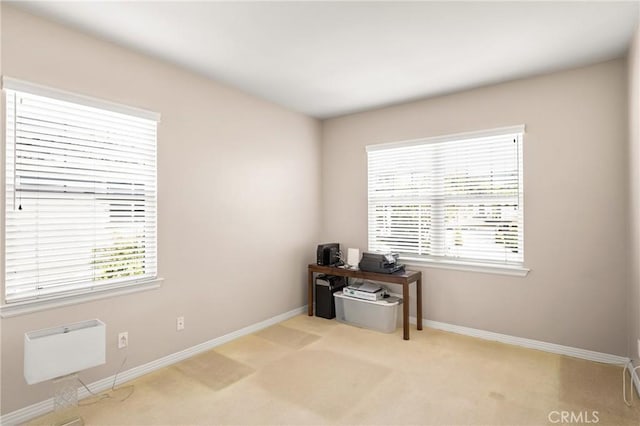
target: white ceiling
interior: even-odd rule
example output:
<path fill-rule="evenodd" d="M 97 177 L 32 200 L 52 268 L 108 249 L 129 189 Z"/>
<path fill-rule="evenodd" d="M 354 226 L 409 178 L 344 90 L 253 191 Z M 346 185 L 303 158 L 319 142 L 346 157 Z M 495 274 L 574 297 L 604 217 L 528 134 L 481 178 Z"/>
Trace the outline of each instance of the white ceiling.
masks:
<path fill-rule="evenodd" d="M 62 2 L 19 2 L 17 6 L 150 55 L 164 59 L 294 110 L 319 118 L 324 118 L 592 63 L 624 56 L 638 21 L 638 1 L 617 2 L 335 2 Z"/>

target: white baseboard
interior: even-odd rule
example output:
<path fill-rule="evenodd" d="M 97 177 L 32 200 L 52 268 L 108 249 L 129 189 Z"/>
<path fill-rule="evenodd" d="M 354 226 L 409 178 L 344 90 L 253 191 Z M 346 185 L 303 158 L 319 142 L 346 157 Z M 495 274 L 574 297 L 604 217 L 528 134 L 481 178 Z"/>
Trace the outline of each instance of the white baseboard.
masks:
<path fill-rule="evenodd" d="M 117 384 L 128 381 L 156 370 L 209 350 L 235 339 L 250 334 L 298 315 L 307 311 L 307 305 L 290 311 L 208 341 L 150 362 L 119 373 L 117 377 Z M 53 397 L 6 414 L 0 418 L 0 425 L 12 426 L 23 423 L 34 418 L 48 413 L 53 410 Z M 87 386 L 94 392 L 100 392 L 111 388 L 115 376 L 111 376 L 92 383 Z M 79 399 L 89 396 L 89 392 L 82 387 L 77 390 Z"/>
<path fill-rule="evenodd" d="M 423 325 L 427 327 L 488 340 L 495 341 L 588 360 L 612 364 L 625 365 L 629 364 L 629 358 L 577 348 L 481 330 L 430 320 L 423 320 Z M 116 384 L 128 381 L 166 366 L 170 365 L 238 338 L 278 323 L 307 311 L 306 305 L 208 341 L 120 373 Z M 3 415 L 0 419 L 0 425 L 16 425 L 45 414 L 53 410 L 53 398 L 40 402 Z M 111 376 L 87 385 L 95 392 L 109 389 L 112 385 L 115 376 Z M 631 370 L 636 388 L 640 393 L 640 379 L 636 371 Z M 90 395 L 85 388 L 78 388 L 78 398 L 84 398 Z M 410 317 L 410 323 L 417 324 L 416 317 Z"/>
<path fill-rule="evenodd" d="M 513 345 L 544 351 L 603 363 L 616 364 L 623 366 L 627 364 L 630 360 L 625 357 L 572 347 L 508 335 L 477 329 L 440 322 L 429 320 L 423 320 L 423 326 L 464 335 L 480 338 L 486 340 L 496 341 Z M 414 317 L 410 317 L 410 323 L 416 324 L 418 320 Z"/>

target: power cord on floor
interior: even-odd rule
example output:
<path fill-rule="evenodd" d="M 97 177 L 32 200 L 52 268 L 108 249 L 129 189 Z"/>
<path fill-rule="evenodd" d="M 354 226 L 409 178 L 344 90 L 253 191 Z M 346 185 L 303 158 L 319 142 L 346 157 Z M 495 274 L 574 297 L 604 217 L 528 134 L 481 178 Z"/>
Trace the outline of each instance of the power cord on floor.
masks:
<path fill-rule="evenodd" d="M 95 398 L 89 402 L 81 402 L 77 405 L 83 406 L 92 405 L 100 402 L 106 399 L 112 399 L 117 401 L 122 402 L 129 398 L 133 393 L 135 389 L 134 385 L 128 385 L 120 388 L 116 388 L 116 384 L 117 378 L 119 374 L 122 370 L 127 360 L 127 356 L 125 356 L 118 370 L 115 375 L 111 388 L 107 392 L 99 393 L 93 392 L 78 376 L 78 380 L 87 391 Z M 129 390 L 124 397 L 115 397 L 116 392 L 125 390 Z"/>
<path fill-rule="evenodd" d="M 633 367 L 633 364 L 630 359 L 624 366 L 622 374 L 623 376 L 623 400 L 628 407 L 632 406 L 634 391 L 634 382 L 633 378 L 636 371 L 640 369 L 640 365 L 636 367 Z M 630 400 L 627 400 L 626 391 L 626 373 L 628 369 L 630 373 L 630 392 L 631 396 Z"/>

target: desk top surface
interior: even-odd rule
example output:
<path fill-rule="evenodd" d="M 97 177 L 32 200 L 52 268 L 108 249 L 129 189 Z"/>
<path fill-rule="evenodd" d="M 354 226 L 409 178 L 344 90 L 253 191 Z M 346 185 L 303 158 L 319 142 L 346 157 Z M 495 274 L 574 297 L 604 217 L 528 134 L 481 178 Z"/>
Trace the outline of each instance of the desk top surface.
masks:
<path fill-rule="evenodd" d="M 371 272 L 335 267 L 336 266 L 326 266 L 314 264 L 309 264 L 308 267 L 310 272 L 319 272 L 332 275 L 345 276 L 349 277 L 367 279 L 377 281 L 397 283 L 410 283 L 421 279 L 421 271 L 413 271 L 407 270 L 400 273 L 387 274 Z"/>

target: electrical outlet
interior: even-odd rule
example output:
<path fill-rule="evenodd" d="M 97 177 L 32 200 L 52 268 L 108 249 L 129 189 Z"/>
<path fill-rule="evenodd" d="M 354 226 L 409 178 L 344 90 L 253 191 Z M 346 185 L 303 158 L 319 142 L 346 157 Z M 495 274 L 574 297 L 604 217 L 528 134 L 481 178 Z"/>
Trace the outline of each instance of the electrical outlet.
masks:
<path fill-rule="evenodd" d="M 177 331 L 181 331 L 184 330 L 185 325 L 183 316 L 180 316 L 176 318 L 176 329 Z"/>
<path fill-rule="evenodd" d="M 118 334 L 118 347 L 119 349 L 126 348 L 128 345 L 128 332 L 122 332 Z"/>

